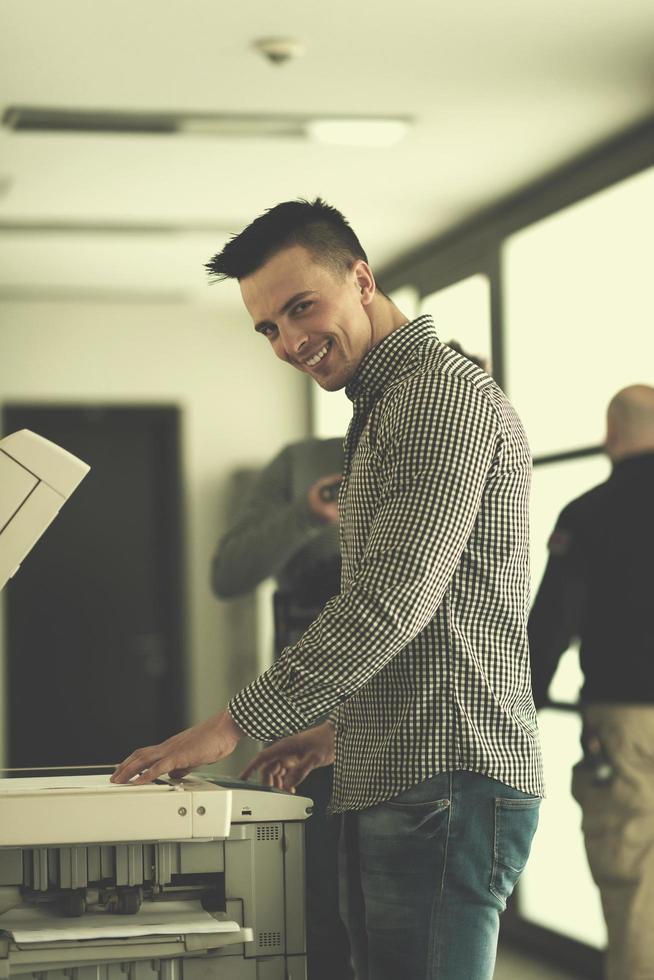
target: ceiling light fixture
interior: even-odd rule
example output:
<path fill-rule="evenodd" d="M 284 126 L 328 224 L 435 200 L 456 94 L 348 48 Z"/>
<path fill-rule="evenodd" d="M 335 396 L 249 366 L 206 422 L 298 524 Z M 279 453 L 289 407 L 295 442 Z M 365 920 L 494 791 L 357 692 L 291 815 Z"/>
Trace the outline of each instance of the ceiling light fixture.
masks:
<path fill-rule="evenodd" d="M 407 119 L 379 118 L 318 118 L 309 120 L 306 125 L 307 134 L 311 139 L 324 144 L 383 148 L 395 145 L 406 135 L 409 124 Z"/>
<path fill-rule="evenodd" d="M 157 136 L 203 136 L 227 139 L 239 138 L 262 139 L 309 139 L 325 144 L 378 147 L 386 147 L 398 142 L 405 135 L 412 120 L 408 117 L 348 116 L 303 114 L 170 111 L 166 112 L 139 112 L 118 110 L 68 109 L 28 106 L 11 106 L 6 109 L 2 120 L 5 127 L 18 132 L 32 131 L 66 133 L 152 135 Z"/>

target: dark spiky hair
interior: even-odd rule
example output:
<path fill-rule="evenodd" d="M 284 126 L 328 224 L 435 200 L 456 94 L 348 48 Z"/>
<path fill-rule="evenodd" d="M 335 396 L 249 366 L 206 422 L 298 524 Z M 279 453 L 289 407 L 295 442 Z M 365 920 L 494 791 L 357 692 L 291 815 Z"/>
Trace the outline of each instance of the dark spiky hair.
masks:
<path fill-rule="evenodd" d="M 257 218 L 241 232 L 233 237 L 205 266 L 213 280 L 235 279 L 240 280 L 261 268 L 276 252 L 294 245 L 301 245 L 309 251 L 314 261 L 327 265 L 337 274 L 344 275 L 358 258 L 368 262 L 366 254 L 346 219 L 337 209 L 317 198 L 312 202 L 302 199 L 280 203 Z"/>

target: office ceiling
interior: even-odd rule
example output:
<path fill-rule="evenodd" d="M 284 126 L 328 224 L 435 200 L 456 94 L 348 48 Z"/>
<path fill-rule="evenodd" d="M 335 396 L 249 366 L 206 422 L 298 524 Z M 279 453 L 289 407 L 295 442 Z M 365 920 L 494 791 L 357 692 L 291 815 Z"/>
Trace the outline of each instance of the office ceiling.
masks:
<path fill-rule="evenodd" d="M 49 295 L 233 302 L 236 294 L 229 286 L 206 287 L 202 263 L 249 220 L 279 200 L 320 194 L 346 212 L 378 269 L 486 206 L 651 115 L 654 108 L 654 7 L 650 0 L 551 0 L 547 4 L 514 0 L 406 0 L 402 3 L 355 4 L 342 0 L 320 4 L 299 0 L 220 2 L 216 0 L 3 0 L 0 12 L 0 110 L 13 106 L 119 112 L 368 115 L 408 116 L 415 120 L 403 142 L 387 149 L 320 145 L 296 136 L 238 136 L 56 132 L 27 132 L 0 127 L 0 293 L 5 296 Z M 283 65 L 270 64 L 252 45 L 257 38 L 282 35 L 296 37 L 305 47 L 304 55 Z"/>

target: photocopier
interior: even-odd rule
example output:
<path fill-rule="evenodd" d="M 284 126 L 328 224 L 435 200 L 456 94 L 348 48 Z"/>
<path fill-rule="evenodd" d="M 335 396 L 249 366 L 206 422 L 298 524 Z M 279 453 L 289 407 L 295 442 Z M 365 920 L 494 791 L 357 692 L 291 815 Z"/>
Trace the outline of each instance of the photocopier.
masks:
<path fill-rule="evenodd" d="M 63 769 L 35 774 L 0 771 L 0 980 L 19 975 L 36 980 L 306 980 L 304 873 L 304 823 L 312 808 L 310 799 L 239 781 L 196 772 L 182 779 L 162 778 L 149 785 L 110 784 L 108 772 Z M 23 430 L 0 440 L 0 589 L 89 470 L 85 463 L 36 434 Z"/>

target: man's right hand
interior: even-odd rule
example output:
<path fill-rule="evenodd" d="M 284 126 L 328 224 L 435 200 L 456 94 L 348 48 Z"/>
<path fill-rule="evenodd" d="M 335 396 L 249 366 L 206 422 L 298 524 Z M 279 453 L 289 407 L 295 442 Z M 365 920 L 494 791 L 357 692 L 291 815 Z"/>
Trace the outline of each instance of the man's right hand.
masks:
<path fill-rule="evenodd" d="M 336 500 L 324 500 L 321 496 L 320 492 L 322 488 L 341 482 L 342 474 L 338 473 L 333 473 L 319 479 L 312 484 L 307 493 L 307 503 L 312 514 L 326 523 L 334 524 L 338 523 L 339 517 L 337 504 Z"/>
<path fill-rule="evenodd" d="M 295 792 L 295 787 L 304 780 L 313 769 L 332 764 L 334 760 L 335 739 L 334 726 L 328 721 L 321 725 L 292 736 L 284 738 L 262 750 L 250 763 L 242 773 L 240 778 L 247 779 L 253 772 L 260 770 L 262 783 L 277 789 Z"/>

